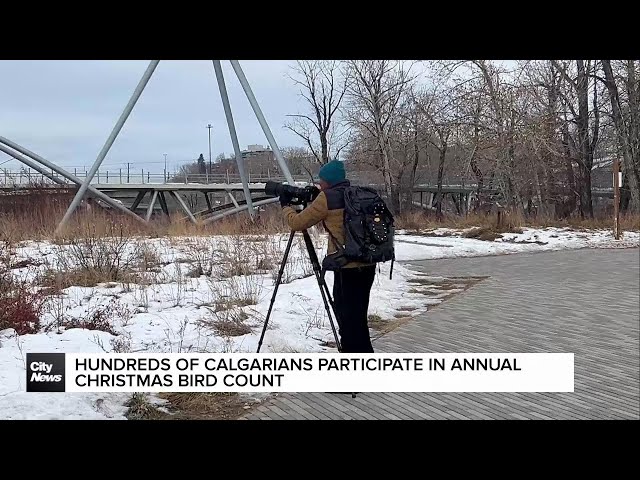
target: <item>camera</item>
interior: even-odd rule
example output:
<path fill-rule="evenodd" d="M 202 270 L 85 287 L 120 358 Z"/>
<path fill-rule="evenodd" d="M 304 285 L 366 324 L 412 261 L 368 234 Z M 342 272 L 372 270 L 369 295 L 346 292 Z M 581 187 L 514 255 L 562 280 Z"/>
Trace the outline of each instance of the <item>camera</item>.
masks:
<path fill-rule="evenodd" d="M 313 202 L 320 192 L 318 188 L 314 186 L 299 187 L 278 182 L 272 181 L 267 181 L 264 190 L 265 195 L 272 197 L 280 197 L 286 199 L 291 205 L 304 205 Z"/>

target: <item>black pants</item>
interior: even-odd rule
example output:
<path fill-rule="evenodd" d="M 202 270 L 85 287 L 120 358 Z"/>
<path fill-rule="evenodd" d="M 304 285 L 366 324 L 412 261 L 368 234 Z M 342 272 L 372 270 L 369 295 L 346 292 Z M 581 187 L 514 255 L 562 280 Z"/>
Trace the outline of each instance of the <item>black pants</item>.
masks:
<path fill-rule="evenodd" d="M 344 268 L 334 272 L 334 278 L 333 295 L 334 299 L 340 338 L 343 353 L 374 353 L 369 333 L 368 322 L 368 309 L 370 292 L 375 276 L 375 265 L 363 267 L 351 268 Z"/>

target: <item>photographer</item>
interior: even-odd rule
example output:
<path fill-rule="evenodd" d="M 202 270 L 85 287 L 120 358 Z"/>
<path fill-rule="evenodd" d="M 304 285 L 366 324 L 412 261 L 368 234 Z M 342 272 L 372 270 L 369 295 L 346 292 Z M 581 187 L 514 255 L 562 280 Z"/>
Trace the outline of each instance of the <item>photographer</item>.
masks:
<path fill-rule="evenodd" d="M 351 262 L 334 272 L 333 294 L 342 350 L 345 353 L 373 353 L 368 324 L 368 308 L 370 292 L 375 276 L 375 264 Z M 312 203 L 305 209 L 299 213 L 289 206 L 289 200 L 285 195 L 279 196 L 285 218 L 292 231 L 301 231 L 322 222 L 329 234 L 328 255 L 338 250 L 337 241 L 344 245 L 343 217 L 344 213 L 344 189 L 351 184 L 346 178 L 343 161 L 334 160 L 323 166 L 319 172 L 319 184 L 321 191 Z"/>

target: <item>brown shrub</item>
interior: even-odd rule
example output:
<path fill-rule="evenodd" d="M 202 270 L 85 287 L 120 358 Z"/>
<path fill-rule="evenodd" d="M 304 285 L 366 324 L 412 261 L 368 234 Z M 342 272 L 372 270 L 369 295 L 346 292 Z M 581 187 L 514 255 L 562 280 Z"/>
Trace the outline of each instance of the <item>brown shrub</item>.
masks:
<path fill-rule="evenodd" d="M 40 330 L 40 317 L 45 306 L 47 299 L 46 295 L 41 291 L 33 290 L 31 285 L 26 282 L 13 280 L 8 273 L 0 274 L 0 330 L 12 328 L 20 335 L 36 333 Z"/>

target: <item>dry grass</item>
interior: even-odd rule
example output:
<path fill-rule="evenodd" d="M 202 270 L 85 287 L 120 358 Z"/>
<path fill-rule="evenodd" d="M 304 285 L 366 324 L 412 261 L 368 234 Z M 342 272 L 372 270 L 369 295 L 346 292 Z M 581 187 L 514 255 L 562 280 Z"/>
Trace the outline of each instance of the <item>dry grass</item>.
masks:
<path fill-rule="evenodd" d="M 54 263 L 41 274 L 38 280 L 40 284 L 46 287 L 59 290 L 73 286 L 83 286 L 90 287 L 101 283 L 118 282 L 133 283 L 136 279 L 134 268 L 137 263 L 142 263 L 145 268 L 149 262 L 158 261 L 149 257 L 150 253 L 140 252 L 139 244 L 133 240 L 126 226 L 122 224 L 109 224 L 105 225 L 83 225 L 83 236 L 64 236 L 58 237 L 59 244 L 55 246 L 54 255 Z"/>
<path fill-rule="evenodd" d="M 525 219 L 519 215 L 505 213 L 501 215 L 499 223 L 497 214 L 469 214 L 465 216 L 443 215 L 442 220 L 437 220 L 435 215 L 430 215 L 426 213 L 413 211 L 399 216 L 396 220 L 396 228 L 416 231 L 440 228 L 465 229 L 475 227 L 483 227 L 496 229 L 500 224 L 500 228 L 519 228 L 525 226 Z"/>
<path fill-rule="evenodd" d="M 241 400 L 240 396 L 234 392 L 194 392 L 192 393 L 165 393 L 158 395 L 162 398 L 167 400 L 170 406 L 169 408 L 176 413 L 171 418 L 178 419 L 235 419 L 245 414 L 248 409 L 249 405 Z"/>
<path fill-rule="evenodd" d="M 43 328 L 45 332 L 56 331 L 60 334 L 62 330 L 76 329 L 75 328 L 101 331 L 109 333 L 114 336 L 118 335 L 115 329 L 119 326 L 126 326 L 133 316 L 133 313 L 127 304 L 121 303 L 114 297 L 107 304 L 88 304 L 83 314 L 79 316 L 72 316 L 67 313 L 68 307 L 65 309 L 65 300 L 64 296 L 61 295 L 49 298 L 48 309 L 54 320 Z"/>
<path fill-rule="evenodd" d="M 56 227 L 74 196 L 74 191 L 58 191 L 56 195 L 50 195 L 45 188 L 18 194 L 12 194 L 0 193 L 0 232 L 10 237 L 15 242 L 32 239 L 37 240 L 52 238 Z"/>
<path fill-rule="evenodd" d="M 207 279 L 213 303 L 225 305 L 254 305 L 258 303 L 263 289 L 262 278 L 254 275 L 241 275 L 228 278 L 225 280 L 217 280 L 211 277 L 207 277 Z"/>
<path fill-rule="evenodd" d="M 131 398 L 126 404 L 127 408 L 126 417 L 130 420 L 157 420 L 169 418 L 171 416 L 167 413 L 162 411 L 148 401 L 147 396 L 143 393 L 134 393 Z"/>
<path fill-rule="evenodd" d="M 536 227 L 545 227 L 549 226 L 558 227 L 569 227 L 575 229 L 582 229 L 586 230 L 599 229 L 613 229 L 613 216 L 599 216 L 592 219 L 571 218 L 564 220 L 558 220 L 543 217 L 539 217 L 527 222 L 527 226 Z M 640 213 L 628 212 L 620 215 L 620 226 L 623 231 L 640 231 Z"/>
<path fill-rule="evenodd" d="M 523 227 L 567 227 L 575 229 L 613 229 L 613 217 L 601 215 L 592 219 L 571 218 L 567 219 L 558 219 L 540 216 L 528 218 L 518 214 L 508 213 L 503 213 L 499 226 L 497 213 L 485 215 L 473 213 L 463 216 L 445 215 L 439 222 L 435 216 L 424 212 L 413 211 L 398 216 L 396 220 L 396 228 L 412 231 L 419 231 L 440 228 L 465 229 L 475 227 L 491 230 L 497 233 L 514 232 Z M 620 215 L 621 230 L 640 231 L 640 214 L 631 212 Z"/>
<path fill-rule="evenodd" d="M 115 281 L 117 280 L 126 284 L 139 282 L 139 277 L 135 274 L 131 272 L 120 272 L 116 278 L 110 274 L 105 274 L 105 272 L 93 269 L 76 268 L 66 269 L 64 266 L 59 268 L 48 268 L 38 275 L 36 281 L 40 286 L 45 287 L 50 294 L 58 293 L 63 290 L 72 286 L 87 287 L 93 287 L 101 283 Z M 108 288 L 114 288 L 114 286 L 108 285 Z"/>
<path fill-rule="evenodd" d="M 128 235 L 135 235 L 155 237 L 228 235 L 249 234 L 269 234 L 288 231 L 278 205 L 266 205 L 256 216 L 252 223 L 246 213 L 233 215 L 207 225 L 196 225 L 187 220 L 182 220 L 175 215 L 169 220 L 161 216 L 146 225 L 115 210 L 105 210 L 91 201 L 87 204 L 81 205 L 61 233 L 62 240 L 81 237 L 86 234 L 87 226 L 91 226 L 91 233 L 100 236 L 109 236 L 111 224 L 125 225 Z M 0 192 L 0 231 L 15 243 L 26 240 L 56 240 L 55 230 L 65 213 L 75 194 L 75 189 L 53 191 L 49 189 L 37 189 L 19 194 L 4 194 Z"/>
<path fill-rule="evenodd" d="M 265 234 L 283 233 L 288 230 L 278 205 L 265 205 L 252 223 L 246 213 L 230 216 L 206 225 L 196 225 L 173 214 L 171 220 L 161 217 L 146 225 L 116 211 L 107 211 L 94 204 L 87 207 L 82 205 L 65 228 L 62 235 L 63 239 L 78 238 L 84 236 L 89 228 L 92 235 L 108 236 L 114 225 L 123 225 L 128 236 L 141 236 L 160 237 Z M 54 232 L 74 196 L 75 190 L 59 191 L 53 196 L 48 189 L 37 190 L 20 194 L 0 194 L 0 232 L 14 243 L 26 240 L 37 240 L 54 239 Z M 474 227 L 486 227 L 497 224 L 496 214 L 472 213 L 466 216 L 446 215 L 439 221 L 432 212 L 411 211 L 398 216 L 396 220 L 396 228 L 416 231 L 444 227 L 460 229 Z M 600 213 L 593 219 L 570 218 L 562 220 L 541 216 L 526 218 L 520 215 L 507 215 L 514 227 L 540 227 L 549 226 L 585 229 L 612 229 L 612 216 Z M 640 230 L 640 214 L 636 212 L 621 213 L 621 226 L 623 230 Z"/>
<path fill-rule="evenodd" d="M 250 334 L 253 330 L 244 322 L 249 318 L 247 314 L 239 308 L 229 308 L 227 309 L 210 309 L 210 315 L 200 320 L 200 324 L 211 329 L 218 335 L 222 337 L 235 337 Z"/>
<path fill-rule="evenodd" d="M 158 272 L 160 267 L 163 263 L 160 255 L 147 244 L 142 244 L 138 250 L 138 257 L 137 259 L 138 267 L 141 271 L 146 272 L 152 271 L 153 272 Z"/>
<path fill-rule="evenodd" d="M 147 396 L 142 393 L 134 393 L 127 404 L 128 408 L 127 418 L 131 420 L 192 420 L 203 419 L 214 420 L 237 419 L 247 412 L 251 407 L 249 403 L 244 402 L 236 392 L 189 392 L 187 393 L 161 393 L 157 396 L 166 402 L 161 408 L 150 403 Z"/>
<path fill-rule="evenodd" d="M 501 237 L 501 233 L 523 233 L 522 228 L 509 225 L 504 225 L 499 227 L 491 226 L 475 227 L 463 233 L 462 236 L 466 238 L 471 238 L 486 241 L 493 241 Z"/>

